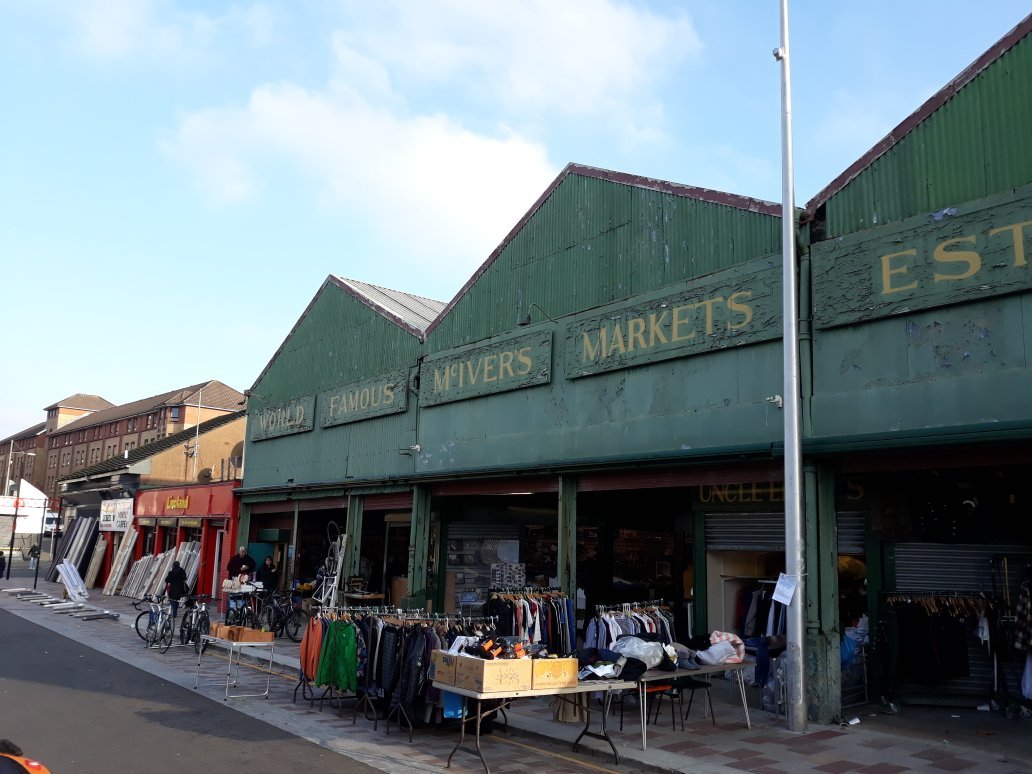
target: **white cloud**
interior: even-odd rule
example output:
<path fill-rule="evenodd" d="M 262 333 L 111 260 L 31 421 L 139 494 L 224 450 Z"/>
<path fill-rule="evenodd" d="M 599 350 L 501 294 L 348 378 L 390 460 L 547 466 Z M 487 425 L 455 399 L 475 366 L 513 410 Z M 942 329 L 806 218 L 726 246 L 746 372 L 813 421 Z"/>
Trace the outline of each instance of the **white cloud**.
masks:
<path fill-rule="evenodd" d="M 344 4 L 339 28 L 332 35 L 333 68 L 323 89 L 291 82 L 267 83 L 253 89 L 245 107 L 204 109 L 185 116 L 165 148 L 194 172 L 207 194 L 218 203 L 240 201 L 273 184 L 262 177 L 280 163 L 303 170 L 317 185 L 320 203 L 377 230 L 400 255 L 369 257 L 460 261 L 470 269 L 486 257 L 558 172 L 542 140 L 558 122 L 575 120 L 628 149 L 667 141 L 659 90 L 681 60 L 698 55 L 701 45 L 689 18 L 679 10 L 663 17 L 636 5 L 605 0 L 538 0 L 504 5 L 458 0 L 425 3 L 384 1 L 373 6 Z"/>
<path fill-rule="evenodd" d="M 217 201 L 232 202 L 255 194 L 260 184 L 255 173 L 262 159 L 284 158 L 316 180 L 323 205 L 377 230 L 399 252 L 399 256 L 367 256 L 374 259 L 458 261 L 469 269 L 484 259 L 557 173 L 543 147 L 502 128 L 493 137 L 474 133 L 442 114 L 403 117 L 373 106 L 354 95 L 318 93 L 286 83 L 256 88 L 247 106 L 237 110 L 217 109 L 193 113 L 183 120 L 175 137 L 166 142 L 166 151 L 191 167 L 206 192 Z"/>
<path fill-rule="evenodd" d="M 679 10 L 663 17 L 633 5 L 607 0 L 529 0 L 519 3 L 484 3 L 477 0 L 442 0 L 432 3 L 413 3 L 402 0 L 390 4 L 393 13 L 361 16 L 349 21 L 344 35 L 349 46 L 378 58 L 401 78 L 415 82 L 444 84 L 513 113 L 547 110 L 565 114 L 600 114 L 650 100 L 655 85 L 687 58 L 697 57 L 703 47 L 689 17 Z"/>
<path fill-rule="evenodd" d="M 221 16 L 197 12 L 181 12 L 168 9 L 166 0 L 78 0 L 72 4 L 58 3 L 52 11 L 70 27 L 74 46 L 90 57 L 102 60 L 118 60 L 145 58 L 168 61 L 188 58 L 212 48 L 222 38 L 238 30 L 243 30 L 252 44 L 263 45 L 273 38 L 275 27 L 275 15 L 263 4 L 240 7 L 234 6 Z"/>

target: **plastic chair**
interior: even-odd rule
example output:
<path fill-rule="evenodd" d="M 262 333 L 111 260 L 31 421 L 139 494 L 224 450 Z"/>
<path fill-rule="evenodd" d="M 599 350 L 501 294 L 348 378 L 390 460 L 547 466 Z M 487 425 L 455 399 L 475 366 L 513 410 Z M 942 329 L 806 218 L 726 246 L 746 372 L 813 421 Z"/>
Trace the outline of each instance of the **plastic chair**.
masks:
<path fill-rule="evenodd" d="M 676 718 L 684 708 L 682 687 L 680 685 L 682 678 L 677 678 L 670 683 L 646 688 L 646 693 L 653 693 L 655 697 L 655 717 L 652 722 L 658 723 L 663 697 L 670 697 L 671 710 L 672 730 L 676 730 Z M 684 717 L 681 721 L 682 731 L 684 730 Z M 675 715 L 675 698 L 677 705 L 677 711 Z"/>
<path fill-rule="evenodd" d="M 646 706 L 645 717 L 648 723 L 653 709 L 648 704 L 650 696 L 656 696 L 656 717 L 658 721 L 659 705 L 663 696 L 671 696 L 672 703 L 673 697 L 678 694 L 670 683 L 647 685 L 645 693 Z M 637 689 L 622 692 L 612 699 L 612 706 L 619 706 L 620 712 L 620 731 L 623 731 L 624 717 L 624 704 L 627 697 L 638 698 L 639 694 Z M 672 728 L 676 728 L 675 723 L 673 704 L 671 704 L 672 721 Z"/>

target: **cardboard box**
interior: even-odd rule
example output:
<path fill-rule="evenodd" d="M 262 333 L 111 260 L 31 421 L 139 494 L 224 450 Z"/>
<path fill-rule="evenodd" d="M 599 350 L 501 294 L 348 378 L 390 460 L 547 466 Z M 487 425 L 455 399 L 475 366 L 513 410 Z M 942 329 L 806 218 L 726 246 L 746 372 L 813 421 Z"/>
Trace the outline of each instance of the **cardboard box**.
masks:
<path fill-rule="evenodd" d="M 223 624 L 211 624 L 208 635 L 222 639 L 229 639 L 228 635 L 229 633 L 229 627 Z"/>
<path fill-rule="evenodd" d="M 275 637 L 275 633 L 270 631 L 264 631 L 256 630 L 245 627 L 233 627 L 239 630 L 234 638 L 238 642 L 272 642 Z"/>
<path fill-rule="evenodd" d="M 532 687 L 532 660 L 528 658 L 518 659 L 501 659 L 489 660 L 473 657 L 460 656 L 456 658 L 455 675 L 455 686 L 479 692 L 488 693 L 528 690 Z"/>
<path fill-rule="evenodd" d="M 431 655 L 431 661 L 428 674 L 430 679 L 437 685 L 455 685 L 456 661 L 459 657 L 442 650 L 434 650 Z"/>
<path fill-rule="evenodd" d="M 578 683 L 579 664 L 577 658 L 560 658 L 552 659 L 544 658 L 542 659 L 532 659 L 533 670 L 532 675 L 532 688 L 537 689 L 562 688 L 575 687 Z"/>

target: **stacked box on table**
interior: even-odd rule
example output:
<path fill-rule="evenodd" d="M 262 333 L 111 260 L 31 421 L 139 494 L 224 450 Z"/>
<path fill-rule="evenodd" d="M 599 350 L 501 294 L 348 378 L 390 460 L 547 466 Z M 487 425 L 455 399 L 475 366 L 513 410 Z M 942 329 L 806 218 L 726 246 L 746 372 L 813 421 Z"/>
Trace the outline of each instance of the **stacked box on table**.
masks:
<path fill-rule="evenodd" d="M 532 659 L 533 668 L 532 677 L 532 688 L 537 689 L 562 688 L 575 687 L 578 683 L 579 664 L 577 658 L 542 658 L 540 659 Z"/>
<path fill-rule="evenodd" d="M 438 685 L 455 685 L 456 661 L 459 657 L 455 654 L 451 654 L 443 650 L 434 650 L 431 655 L 431 662 L 429 672 L 429 679 Z"/>
<path fill-rule="evenodd" d="M 234 638 L 237 642 L 248 643 L 273 642 L 275 635 L 273 631 L 263 631 L 251 629 L 247 627 L 234 627 L 238 629 Z"/>
<path fill-rule="evenodd" d="M 229 627 L 223 624 L 211 624 L 208 635 L 214 637 L 221 639 L 229 639 Z"/>
<path fill-rule="evenodd" d="M 518 659 L 495 659 L 491 660 L 459 655 L 456 660 L 454 686 L 483 693 L 498 693 L 512 691 L 529 690 L 532 686 L 532 660 L 528 658 Z"/>

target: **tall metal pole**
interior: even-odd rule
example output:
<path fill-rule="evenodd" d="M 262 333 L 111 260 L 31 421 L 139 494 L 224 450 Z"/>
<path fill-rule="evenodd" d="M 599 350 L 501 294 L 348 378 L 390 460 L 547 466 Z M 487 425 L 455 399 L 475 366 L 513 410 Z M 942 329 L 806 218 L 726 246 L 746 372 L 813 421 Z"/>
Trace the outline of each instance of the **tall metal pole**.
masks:
<path fill-rule="evenodd" d="M 199 427 L 201 420 L 201 398 L 203 390 L 203 385 L 199 388 L 197 402 L 197 414 L 195 418 L 195 442 L 193 450 L 193 469 L 192 474 L 195 481 L 197 477 L 197 460 L 199 452 Z"/>
<path fill-rule="evenodd" d="M 21 474 L 23 471 L 24 463 L 22 463 L 16 486 L 15 499 L 15 508 L 12 522 L 6 569 L 5 579 L 9 580 L 13 561 L 13 551 L 15 542 L 17 519 L 19 515 L 21 480 Z"/>
<path fill-rule="evenodd" d="M 46 516 L 49 503 L 49 499 L 44 499 L 40 531 L 36 545 L 37 555 L 35 558 L 34 577 L 33 589 L 35 590 L 37 587 L 42 548 L 47 516 Z M 57 529 L 55 524 L 52 529 Z"/>
<path fill-rule="evenodd" d="M 10 476 L 11 466 L 13 459 L 13 452 L 14 440 L 11 439 L 8 452 L 4 483 L 3 493 L 4 497 L 9 495 Z"/>
<path fill-rule="evenodd" d="M 808 718 L 804 652 L 805 592 L 804 514 L 802 505 L 800 405 L 801 401 L 798 336 L 798 296 L 795 239 L 794 173 L 792 143 L 790 50 L 789 43 L 788 0 L 781 0 L 781 30 L 780 46 L 774 53 L 781 66 L 782 128 L 783 328 L 785 531 L 785 556 L 786 574 L 798 582 L 788 608 L 786 638 L 787 718 L 789 731 L 800 732 L 806 731 Z"/>

